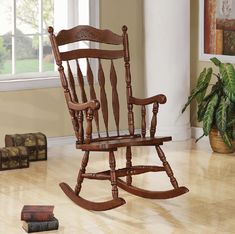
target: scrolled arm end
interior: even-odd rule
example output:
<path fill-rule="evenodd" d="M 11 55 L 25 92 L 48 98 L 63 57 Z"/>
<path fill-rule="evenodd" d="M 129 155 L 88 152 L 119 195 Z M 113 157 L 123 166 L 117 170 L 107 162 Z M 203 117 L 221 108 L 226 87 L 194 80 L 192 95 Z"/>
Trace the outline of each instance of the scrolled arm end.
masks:
<path fill-rule="evenodd" d="M 167 99 L 165 95 L 161 94 L 157 95 L 151 97 L 147 98 L 140 99 L 142 98 L 129 97 L 129 102 L 130 104 L 141 105 L 147 105 L 158 102 L 156 103 L 162 104 L 166 103 Z"/>
<path fill-rule="evenodd" d="M 51 26 L 48 27 L 48 32 L 49 34 L 53 34 L 54 32 L 54 28 Z"/>
<path fill-rule="evenodd" d="M 80 103 L 70 102 L 72 101 L 68 102 L 68 107 L 73 110 L 80 111 L 86 110 L 90 108 L 90 109 L 94 110 L 98 110 L 100 107 L 100 102 L 98 100 L 94 99 L 84 103 Z"/>
<path fill-rule="evenodd" d="M 163 94 L 159 94 L 161 95 L 157 95 L 159 100 L 158 102 L 161 104 L 165 104 L 167 101 L 167 99 L 165 95 Z"/>
<path fill-rule="evenodd" d="M 89 103 L 91 109 L 96 110 L 98 110 L 100 107 L 100 102 L 96 99 L 92 100 L 87 102 Z"/>

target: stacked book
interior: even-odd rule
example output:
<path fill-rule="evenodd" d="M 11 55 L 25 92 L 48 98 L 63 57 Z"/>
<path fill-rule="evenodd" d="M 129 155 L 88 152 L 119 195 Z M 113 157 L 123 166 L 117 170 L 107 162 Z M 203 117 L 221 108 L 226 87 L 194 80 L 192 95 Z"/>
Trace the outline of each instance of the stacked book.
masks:
<path fill-rule="evenodd" d="M 22 208 L 21 215 L 21 219 L 23 222 L 23 226 L 22 226 L 25 231 L 29 233 L 34 232 L 46 231 L 53 230 L 57 230 L 59 226 L 59 222 L 58 221 L 54 216 L 53 209 L 54 211 L 54 206 L 50 205 L 26 205 Z"/>

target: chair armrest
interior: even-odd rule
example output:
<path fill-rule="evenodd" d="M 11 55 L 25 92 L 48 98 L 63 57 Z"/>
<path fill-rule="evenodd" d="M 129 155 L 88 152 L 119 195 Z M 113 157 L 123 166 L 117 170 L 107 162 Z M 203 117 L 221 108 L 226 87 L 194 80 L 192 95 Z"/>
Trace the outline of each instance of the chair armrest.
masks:
<path fill-rule="evenodd" d="M 82 111 L 85 111 L 86 113 L 86 120 L 87 124 L 86 129 L 86 139 L 85 141 L 88 145 L 91 141 L 92 137 L 92 123 L 93 117 L 98 115 L 96 111 L 97 110 L 100 108 L 100 104 L 98 100 L 94 99 L 84 103 L 80 103 L 69 101 L 68 104 L 68 108 L 75 111 L 80 111 L 78 118 L 78 123 L 80 131 L 79 134 L 80 134 L 78 138 L 80 142 L 83 142 L 83 120 Z M 72 121 L 75 121 L 73 120 L 75 116 L 72 116 Z"/>
<path fill-rule="evenodd" d="M 84 103 L 78 103 L 69 101 L 68 103 L 68 107 L 73 110 L 80 111 L 87 110 L 89 108 L 93 110 L 98 110 L 100 108 L 100 104 L 98 100 L 94 99 Z"/>
<path fill-rule="evenodd" d="M 162 104 L 166 103 L 167 99 L 165 95 L 161 94 L 157 95 L 151 97 L 147 98 L 140 99 L 142 98 L 129 97 L 129 102 L 130 104 L 141 105 L 150 105 L 148 104 L 157 103 L 155 102 Z"/>

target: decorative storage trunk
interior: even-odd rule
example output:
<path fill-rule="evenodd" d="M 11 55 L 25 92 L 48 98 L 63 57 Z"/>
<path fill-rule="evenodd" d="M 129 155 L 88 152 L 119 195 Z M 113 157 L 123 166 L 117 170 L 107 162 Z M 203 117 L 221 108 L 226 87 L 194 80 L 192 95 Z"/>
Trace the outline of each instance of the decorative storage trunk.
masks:
<path fill-rule="evenodd" d="M 10 147 L 0 148 L 0 171 L 5 170 L 21 168 L 25 168 L 29 167 L 29 160 L 27 148 L 23 146 L 18 146 L 16 147 Z"/>
<path fill-rule="evenodd" d="M 46 137 L 43 133 L 37 132 L 39 133 L 30 133 L 22 134 L 6 135 L 5 138 L 5 143 L 6 147 L 9 146 L 24 146 L 28 148 L 29 161 L 34 161 L 47 160 L 47 141 Z"/>

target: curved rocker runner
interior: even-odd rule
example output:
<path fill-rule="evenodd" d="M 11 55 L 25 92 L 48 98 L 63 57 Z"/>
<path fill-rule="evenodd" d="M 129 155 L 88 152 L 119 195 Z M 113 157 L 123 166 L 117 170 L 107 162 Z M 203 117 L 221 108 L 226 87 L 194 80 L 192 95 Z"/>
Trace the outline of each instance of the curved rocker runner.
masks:
<path fill-rule="evenodd" d="M 167 199 L 176 197 L 181 195 L 189 191 L 186 187 L 179 187 L 171 190 L 163 191 L 151 191 L 138 188 L 134 186 L 129 186 L 123 181 L 119 179 L 118 179 L 117 183 L 119 187 L 128 192 L 137 196 L 150 199 Z"/>
<path fill-rule="evenodd" d="M 53 52 L 60 75 L 61 82 L 77 140 L 76 144 L 76 148 L 85 151 L 77 179 L 77 183 L 74 190 L 70 186 L 65 183 L 61 183 L 60 187 L 71 200 L 81 207 L 88 210 L 100 211 L 112 209 L 120 206 L 126 203 L 124 199 L 119 197 L 118 192 L 118 187 L 134 195 L 151 199 L 169 199 L 183 194 L 189 191 L 186 187 L 179 187 L 176 179 L 163 151 L 160 147 L 164 142 L 171 141 L 171 137 L 156 137 L 157 115 L 160 104 L 166 103 L 166 96 L 161 94 L 142 99 L 133 96 L 131 82 L 129 45 L 126 25 L 122 27 L 122 35 L 115 34 L 109 30 L 103 30 L 81 25 L 68 30 L 62 30 L 55 36 L 53 27 L 49 27 L 48 30 Z M 111 184 L 112 199 L 104 202 L 94 202 L 86 200 L 79 195 L 82 188 L 83 179 L 109 180 Z M 148 172 L 165 172 L 168 176 L 173 189 L 166 191 L 150 191 L 139 188 L 132 185 L 132 176 Z M 126 90 L 128 124 L 129 134 L 124 135 L 119 132 L 120 112 L 119 94 L 123 95 L 121 90 L 117 90 L 117 77 L 114 60 L 124 58 Z M 162 162 L 162 166 L 150 165 L 132 165 L 132 155 L 131 146 L 155 146 L 158 156 Z M 94 173 L 86 173 L 86 167 L 88 163 L 91 151 L 103 151 L 108 153 L 110 170 Z M 65 45 L 83 40 L 115 45 L 121 45 L 123 49 L 112 50 L 96 49 L 76 49 L 64 52 L 60 52 L 60 46 Z M 117 170 L 114 153 L 120 147 L 126 147 L 126 167 Z M 133 106 L 140 106 L 141 114 L 141 134 L 135 134 Z M 111 113 L 108 109 L 108 100 L 112 99 L 112 112 L 117 132 L 116 136 L 110 136 L 108 126 L 108 120 Z M 99 98 L 94 87 L 94 77 L 90 63 L 92 59 L 98 60 L 98 68 Z M 152 113 L 153 113 L 150 126 L 150 136 L 146 137 L 146 105 L 153 105 Z M 105 79 L 102 63 L 104 59 L 110 61 L 109 79 Z M 86 59 L 87 70 L 86 74 L 82 74 L 79 60 L 84 58 Z M 99 124 L 101 116 L 103 118 L 106 134 L 106 136 L 101 136 Z M 108 98 L 105 90 L 106 82 L 111 85 L 112 97 Z M 89 89 L 89 99 L 85 90 L 83 76 L 86 75 Z M 81 101 L 79 101 L 75 84 L 75 78 L 77 79 L 80 90 Z M 95 123 L 98 137 L 94 138 L 92 128 Z M 71 65 L 72 60 L 76 68 L 76 77 L 74 77 Z M 119 178 L 120 177 L 126 177 L 126 182 Z M 86 129 L 84 129 L 84 118 L 86 122 Z M 67 64 L 67 69 L 64 69 L 64 64 Z"/>
<path fill-rule="evenodd" d="M 92 202 L 85 199 L 75 194 L 75 193 L 69 185 L 65 183 L 60 183 L 60 186 L 61 188 L 68 197 L 75 203 L 81 207 L 88 210 L 101 211 L 112 209 L 120 206 L 126 203 L 124 199 L 120 198 L 113 199 L 105 202 Z"/>

